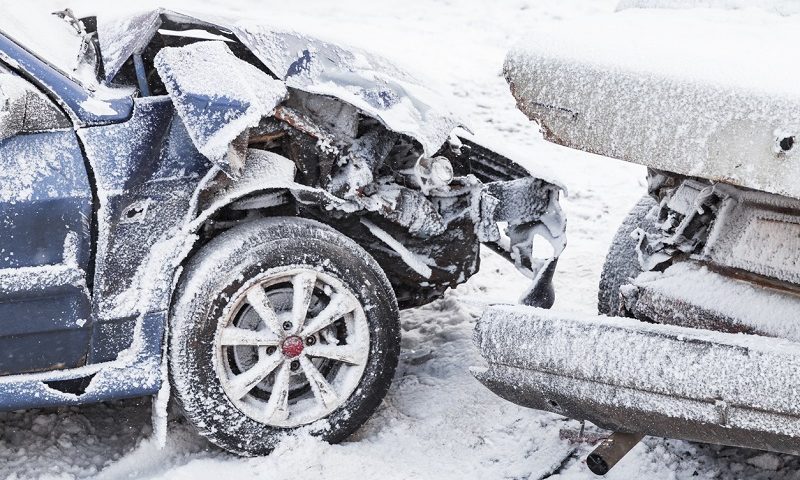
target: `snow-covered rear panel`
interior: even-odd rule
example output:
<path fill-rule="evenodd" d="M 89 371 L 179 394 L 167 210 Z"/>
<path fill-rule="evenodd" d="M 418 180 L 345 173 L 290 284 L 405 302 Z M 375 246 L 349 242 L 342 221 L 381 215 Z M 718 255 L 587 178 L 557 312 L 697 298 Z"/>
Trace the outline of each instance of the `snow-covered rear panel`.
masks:
<path fill-rule="evenodd" d="M 223 42 L 208 41 L 177 48 L 163 48 L 155 57 L 155 66 L 171 98 L 178 114 L 181 118 L 198 150 L 210 160 L 220 165 L 229 173 L 238 174 L 243 167 L 246 154 L 246 142 L 237 146 L 234 140 L 249 128 L 257 126 L 262 117 L 269 116 L 277 105 L 287 97 L 288 91 L 284 84 L 246 62 L 237 58 Z"/>
<path fill-rule="evenodd" d="M 705 9 L 630 9 L 616 13 L 551 24 L 531 33 L 508 54 L 504 70 L 521 110 L 541 125 L 547 139 L 563 145 L 682 174 L 718 180 L 796 198 L 800 197 L 800 185 L 794 180 L 800 173 L 800 148 L 796 144 L 800 137 L 800 65 L 790 58 L 791 45 L 800 44 L 800 16 L 778 16 L 758 10 L 736 11 Z"/>

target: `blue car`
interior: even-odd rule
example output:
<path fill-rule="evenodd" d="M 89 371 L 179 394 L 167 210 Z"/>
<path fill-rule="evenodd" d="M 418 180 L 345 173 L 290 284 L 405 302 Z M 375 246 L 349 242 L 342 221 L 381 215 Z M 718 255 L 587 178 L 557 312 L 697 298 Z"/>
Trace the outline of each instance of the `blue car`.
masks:
<path fill-rule="evenodd" d="M 126 17 L 77 17 L 68 9 L 33 25 L 6 18 L 0 21 L 0 410 L 79 404 L 157 394 L 171 394 L 200 434 L 229 451 L 245 455 L 267 454 L 281 436 L 302 427 L 330 442 L 343 440 L 367 419 L 389 390 L 400 349 L 399 309 L 428 304 L 478 271 L 481 243 L 503 254 L 533 281 L 523 302 L 546 307 L 553 303 L 552 274 L 565 240 L 558 185 L 531 175 L 525 168 L 477 142 L 442 100 L 417 79 L 379 57 L 315 39 L 298 32 L 242 21 L 199 18 L 161 9 Z M 531 251 L 535 236 L 549 240 L 552 250 L 536 256 Z"/>

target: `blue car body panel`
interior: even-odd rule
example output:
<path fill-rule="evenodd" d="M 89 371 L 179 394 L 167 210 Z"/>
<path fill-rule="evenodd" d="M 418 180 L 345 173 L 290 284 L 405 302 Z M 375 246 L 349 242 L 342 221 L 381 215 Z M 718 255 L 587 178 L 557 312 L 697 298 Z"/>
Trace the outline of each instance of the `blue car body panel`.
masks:
<path fill-rule="evenodd" d="M 84 363 L 88 352 L 88 342 L 91 330 L 90 299 L 84 275 L 89 266 L 91 245 L 89 220 L 92 214 L 92 194 L 80 147 L 74 131 L 70 130 L 19 134 L 0 142 L 0 236 L 0 358 L 0 374 L 10 374 L 49 369 L 75 367 Z"/>
<path fill-rule="evenodd" d="M 458 121 L 417 97 L 403 86 L 412 81 L 378 58 L 363 65 L 361 54 L 349 53 L 305 36 L 260 29 L 252 31 L 239 24 L 235 34 L 217 29 L 234 61 L 225 74 L 238 75 L 243 85 L 277 83 L 280 95 L 259 91 L 255 103 L 234 88 L 225 95 L 193 84 L 191 64 L 183 81 L 170 67 L 157 70 L 160 80 L 134 69 L 135 62 L 154 64 L 171 34 L 150 45 L 158 27 L 117 54 L 116 71 L 107 78 L 154 94 L 133 98 L 128 88 L 95 85 L 89 90 L 0 33 L 0 63 L 34 86 L 37 98 L 45 94 L 72 123 L 0 137 L 0 410 L 79 404 L 151 394 L 159 390 L 165 370 L 164 341 L 172 294 L 185 260 L 217 232 L 262 213 L 253 209 L 339 222 L 335 225 L 364 247 L 394 279 L 406 307 L 427 303 L 477 270 L 479 241 L 492 241 L 492 225 L 498 221 L 492 208 L 475 223 L 476 202 L 488 195 L 499 213 L 502 196 L 489 192 L 489 183 L 515 206 L 515 180 L 539 186 L 536 199 L 525 199 L 518 236 L 522 243 L 546 209 L 559 219 L 558 186 L 531 177 L 523 167 L 470 141 L 455 149 L 448 139 Z M 441 152 L 460 168 L 456 191 L 438 198 L 397 182 L 375 197 L 381 208 L 345 198 L 324 180 L 361 160 L 383 159 L 401 135 L 406 137 L 409 158 Z M 424 282 L 359 220 L 367 214 L 402 237 L 406 245 L 442 259 Z M 158 10 L 159 23 L 178 31 L 214 24 Z M 438 215 L 429 230 L 414 232 L 405 220 L 432 210 Z M 391 90 L 411 101 L 383 102 L 386 79 L 373 81 L 373 70 L 384 72 Z M 179 107 L 182 96 L 200 110 L 213 105 L 214 115 L 189 115 Z M 176 47 L 202 52 L 204 39 L 189 35 Z M 222 159 L 207 153 L 197 133 L 214 136 L 213 151 L 224 150 Z M 378 188 L 379 184 L 349 185 L 364 175 L 344 175 L 344 186 Z M 301 66 L 327 74 L 300 81 Z M 130 22 L 124 21 L 118 34 L 136 37 Z M 405 118 L 428 119 L 407 132 Z M 322 111 L 331 106 L 342 119 L 327 118 Z M 198 57 L 218 67 L 219 58 Z M 307 52 L 318 51 L 316 68 Z M 255 206 L 292 196 L 284 203 Z M 250 105 L 262 107 L 249 118 Z M 548 284 L 552 274 L 535 277 Z M 230 123 L 241 115 L 248 121 Z"/>
<path fill-rule="evenodd" d="M 141 311 L 162 311 L 168 309 L 172 267 L 166 266 L 164 282 L 166 287 L 147 296 L 151 305 L 145 307 L 130 302 L 131 292 L 147 288 L 138 284 L 145 280 L 157 287 L 158 279 L 151 255 L 155 244 L 173 237 L 189 215 L 192 196 L 202 178 L 212 165 L 195 149 L 184 126 L 176 115 L 170 97 L 150 97 L 137 100 L 131 120 L 121 123 L 78 130 L 100 191 L 98 255 L 95 267 L 93 314 L 96 320 L 90 356 L 90 362 L 112 361 L 119 351 L 128 347 L 133 339 L 134 326 Z M 126 310 L 119 305 L 130 305 Z"/>
<path fill-rule="evenodd" d="M 212 165 L 195 147 L 168 96 L 133 99 L 124 95 L 103 102 L 115 113 L 98 114 L 85 108 L 93 94 L 0 33 L 0 63 L 38 88 L 66 112 L 75 128 L 18 135 L 0 141 L 0 167 L 7 171 L 33 171 L 39 174 L 23 186 L 12 172 L 0 178 L 0 201 L 0 410 L 79 404 L 153 394 L 160 388 L 163 339 L 176 264 L 163 263 L 153 278 L 142 278 L 157 261 L 152 253 L 158 243 L 170 240 L 193 214 L 192 197 Z M 147 293 L 150 302 L 145 307 L 129 300 L 143 281 L 152 280 L 155 290 Z"/>
<path fill-rule="evenodd" d="M 144 316 L 141 320 L 142 334 L 142 345 L 137 355 L 128 362 L 120 364 L 109 362 L 94 364 L 74 369 L 55 370 L 25 375 L 0 376 L 0 411 L 85 404 L 115 399 L 130 398 L 153 394 L 157 392 L 161 385 L 161 358 L 166 312 L 155 312 Z M 86 381 L 85 389 L 78 393 L 64 392 L 58 383 L 76 381 Z"/>
<path fill-rule="evenodd" d="M 0 33 L 0 64 L 38 88 L 64 110 L 76 128 L 17 134 L 0 141 L 0 334 L 0 410 L 78 404 L 152 394 L 161 386 L 161 355 L 167 313 L 164 308 L 132 318 L 101 318 L 99 295 L 90 293 L 97 288 L 96 278 L 109 275 L 99 286 L 110 289 L 128 279 L 136 265 L 130 258 L 144 258 L 150 245 L 143 239 L 154 229 L 168 226 L 155 222 L 149 225 L 133 222 L 111 225 L 132 201 L 145 196 L 156 202 L 172 192 L 186 203 L 199 179 L 192 167 L 195 161 L 207 168 L 208 164 L 187 142 L 166 139 L 181 126 L 171 127 L 173 113 L 170 101 L 154 102 L 137 118 L 131 119 L 135 102 L 128 96 L 103 100 L 103 109 L 86 109 L 93 94 Z M 93 252 L 101 228 L 116 255 L 97 269 Z M 98 179 L 117 190 L 99 202 Z M 135 329 L 139 332 L 137 345 L 122 362 L 120 353 L 131 347 Z M 81 384 L 82 394 L 65 393 L 62 382 L 72 382 L 70 390 Z M 164 215 L 155 207 L 151 212 L 154 217 L 178 221 L 182 216 Z M 95 172 L 84 151 L 98 152 Z M 111 215 L 99 220 L 97 212 L 103 208 Z M 179 171 L 186 172 L 193 182 L 180 178 Z M 128 149 L 129 155 L 119 155 L 123 149 Z"/>

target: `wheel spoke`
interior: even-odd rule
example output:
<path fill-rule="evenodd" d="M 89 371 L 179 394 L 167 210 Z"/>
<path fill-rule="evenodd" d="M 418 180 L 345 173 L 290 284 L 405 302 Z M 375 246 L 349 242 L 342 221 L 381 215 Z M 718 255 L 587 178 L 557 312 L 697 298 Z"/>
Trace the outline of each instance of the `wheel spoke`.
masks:
<path fill-rule="evenodd" d="M 291 334 L 295 334 L 303 328 L 308 309 L 312 299 L 317 277 L 315 272 L 311 271 L 303 271 L 294 276 L 293 281 L 292 330 L 291 328 Z"/>
<path fill-rule="evenodd" d="M 247 295 L 247 301 L 256 312 L 269 329 L 277 336 L 281 336 L 283 332 L 281 325 L 263 289 L 259 285 L 249 291 Z"/>
<path fill-rule="evenodd" d="M 324 409 L 329 409 L 337 405 L 339 398 L 334 389 L 317 368 L 307 357 L 299 357 L 300 363 L 312 389 L 313 394 Z"/>
<path fill-rule="evenodd" d="M 330 359 L 353 365 L 360 365 L 364 363 L 367 355 L 365 351 L 357 345 L 341 345 L 341 346 L 321 344 L 305 347 L 304 353 L 308 356 L 313 357 L 321 357 Z"/>
<path fill-rule="evenodd" d="M 230 382 L 228 390 L 231 396 L 238 400 L 247 395 L 255 386 L 261 382 L 283 362 L 285 366 L 289 363 L 284 361 L 283 355 L 279 352 L 277 352 L 272 355 L 259 359 L 259 361 L 249 369 L 237 376 Z"/>
<path fill-rule="evenodd" d="M 338 293 L 333 295 L 328 305 L 315 318 L 311 319 L 303 329 L 301 335 L 306 336 L 312 335 L 326 327 L 346 314 L 351 312 L 357 308 L 357 302 L 348 295 Z"/>
<path fill-rule="evenodd" d="M 289 386 L 291 373 L 290 370 L 290 362 L 286 361 L 281 367 L 276 376 L 272 391 L 266 406 L 265 414 L 267 418 L 274 422 L 281 422 L 287 419 L 289 414 L 288 408 Z"/>
<path fill-rule="evenodd" d="M 275 346 L 279 345 L 281 339 L 268 329 L 257 331 L 245 329 L 233 326 L 228 326 L 222 330 L 220 337 L 220 346 Z"/>

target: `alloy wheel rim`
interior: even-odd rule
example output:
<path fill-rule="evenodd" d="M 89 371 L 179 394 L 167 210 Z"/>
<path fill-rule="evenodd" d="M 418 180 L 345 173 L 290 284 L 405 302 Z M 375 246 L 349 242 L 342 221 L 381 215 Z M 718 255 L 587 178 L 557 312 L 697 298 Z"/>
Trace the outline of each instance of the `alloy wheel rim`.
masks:
<path fill-rule="evenodd" d="M 320 420 L 344 404 L 360 384 L 369 356 L 369 329 L 363 307 L 353 293 L 337 278 L 308 266 L 295 266 L 268 270 L 247 283 L 234 294 L 218 326 L 214 342 L 215 368 L 223 390 L 231 402 L 241 411 L 258 422 L 275 427 L 293 428 Z"/>

